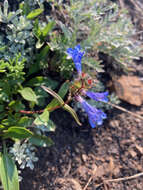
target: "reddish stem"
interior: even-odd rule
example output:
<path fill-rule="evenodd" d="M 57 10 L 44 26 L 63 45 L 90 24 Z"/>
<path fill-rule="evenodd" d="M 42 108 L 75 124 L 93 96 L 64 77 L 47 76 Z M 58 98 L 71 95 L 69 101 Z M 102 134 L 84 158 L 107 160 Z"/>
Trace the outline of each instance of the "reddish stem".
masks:
<path fill-rule="evenodd" d="M 37 113 L 38 114 L 39 113 L 43 113 L 45 111 L 43 110 L 32 111 L 20 110 L 19 112 L 23 114 L 33 114 Z M 68 104 L 71 100 L 72 99 L 67 99 L 67 101 L 61 106 L 57 106 L 53 108 L 49 108 L 48 111 L 54 111 L 54 110 L 62 107 L 66 104 Z M 85 88 L 83 79 L 81 79 L 82 85 L 81 86 L 77 91 L 77 93 L 79 93 L 81 89 Z"/>
<path fill-rule="evenodd" d="M 23 114 L 29 114 L 42 113 L 44 110 L 31 111 L 22 110 L 18 111 Z"/>
<path fill-rule="evenodd" d="M 29 114 L 42 113 L 44 112 L 44 110 L 30 111 L 22 110 L 18 111 L 23 114 Z M 48 109 L 48 111 L 52 111 L 61 107 L 62 106 L 56 106 L 56 107 Z"/>

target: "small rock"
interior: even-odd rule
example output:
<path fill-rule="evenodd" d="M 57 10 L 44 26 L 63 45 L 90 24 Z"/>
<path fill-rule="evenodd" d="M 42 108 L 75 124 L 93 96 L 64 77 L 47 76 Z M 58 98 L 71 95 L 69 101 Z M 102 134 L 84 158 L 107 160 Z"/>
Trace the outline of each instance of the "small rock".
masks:
<path fill-rule="evenodd" d="M 102 177 L 108 173 L 109 173 L 109 164 L 105 163 L 101 164 L 103 165 L 98 166 L 95 174 L 95 177 Z"/>
<path fill-rule="evenodd" d="M 119 121 L 117 120 L 111 120 L 109 124 L 113 127 L 115 128 L 119 126 Z"/>
<path fill-rule="evenodd" d="M 142 147 L 137 144 L 135 144 L 136 149 L 138 150 L 140 154 L 143 154 L 143 147 Z"/>
<path fill-rule="evenodd" d="M 133 158 L 136 157 L 137 153 L 132 149 L 130 150 L 129 151 L 129 152 Z"/>
<path fill-rule="evenodd" d="M 98 167 L 96 166 L 98 165 L 94 164 L 92 166 L 92 175 L 95 175 L 96 172 Z"/>
<path fill-rule="evenodd" d="M 112 78 L 113 82 L 113 86 L 118 97 L 123 100 L 129 103 L 134 105 L 139 106 L 143 103 L 143 84 L 139 79 L 138 77 L 134 76 L 124 76 L 125 75 L 121 76 L 121 77 L 117 79 L 115 78 L 114 80 L 114 77 Z"/>
<path fill-rule="evenodd" d="M 81 154 L 83 155 L 81 156 L 83 161 L 86 162 L 87 160 L 87 156 L 85 154 Z"/>

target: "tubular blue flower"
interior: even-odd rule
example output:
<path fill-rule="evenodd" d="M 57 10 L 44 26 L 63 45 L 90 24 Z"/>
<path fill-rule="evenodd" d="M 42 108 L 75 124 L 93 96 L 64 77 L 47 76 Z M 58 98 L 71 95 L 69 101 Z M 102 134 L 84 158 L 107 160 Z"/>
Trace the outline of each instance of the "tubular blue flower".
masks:
<path fill-rule="evenodd" d="M 85 96 L 86 95 L 92 99 L 96 101 L 108 102 L 108 97 L 107 97 L 109 93 L 108 92 L 98 93 L 93 92 L 89 91 L 85 91 L 83 92 Z"/>
<path fill-rule="evenodd" d="M 81 60 L 85 52 L 80 51 L 81 47 L 80 49 L 80 45 L 78 45 L 73 48 L 75 49 L 69 48 L 67 50 L 68 55 L 72 58 L 76 68 L 79 74 L 81 74 L 82 71 Z"/>
<path fill-rule="evenodd" d="M 95 128 L 97 124 L 98 125 L 102 125 L 103 121 L 103 119 L 107 118 L 106 114 L 101 110 L 94 107 L 87 103 L 82 97 L 78 96 L 77 99 L 82 105 L 83 109 L 87 112 L 89 120 L 89 122 L 92 128 Z"/>

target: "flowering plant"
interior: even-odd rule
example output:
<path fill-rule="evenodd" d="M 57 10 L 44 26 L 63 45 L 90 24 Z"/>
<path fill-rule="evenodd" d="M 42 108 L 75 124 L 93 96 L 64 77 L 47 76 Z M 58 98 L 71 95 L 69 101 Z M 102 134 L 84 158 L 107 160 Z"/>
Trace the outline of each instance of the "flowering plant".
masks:
<path fill-rule="evenodd" d="M 56 128 L 54 122 L 50 120 L 50 113 L 56 109 L 61 107 L 71 113 L 78 124 L 81 125 L 75 111 L 67 104 L 72 100 L 78 101 L 87 113 L 91 127 L 101 125 L 103 121 L 107 116 L 103 111 L 92 106 L 85 100 L 86 96 L 98 102 L 108 102 L 108 92 L 96 93 L 91 90 L 94 84 L 93 78 L 87 78 L 87 73 L 91 67 L 98 72 L 103 71 L 98 55 L 99 51 L 113 58 L 113 68 L 115 62 L 121 67 L 132 62 L 132 60 L 139 57 L 140 50 L 138 41 L 132 40 L 128 36 L 134 36 L 134 28 L 128 18 L 122 11 L 118 11 L 118 7 L 107 0 L 102 1 L 100 0 L 67 1 L 59 3 L 52 1 L 37 0 L 15 1 L 9 5 L 8 0 L 3 0 L 0 4 L 0 23 L 3 27 L 0 27 L 0 80 L 0 169 L 0 180 L 4 190 L 19 190 L 18 173 L 16 165 L 16 161 L 23 166 L 28 166 L 33 168 L 33 164 L 37 159 L 35 158 L 33 146 L 49 146 L 53 144 L 48 132 L 53 132 Z M 72 62 L 67 63 L 65 52 L 67 48 L 67 54 L 73 59 L 78 75 L 72 82 L 67 81 L 63 83 L 57 93 L 53 91 L 59 84 L 64 79 L 69 79 L 73 72 Z M 84 63 L 87 69 L 86 74 L 82 72 L 82 66 L 81 62 L 85 52 L 81 51 L 80 45 L 69 48 L 79 40 L 83 47 L 88 50 L 89 54 Z M 55 98 L 44 108 L 48 98 L 47 92 Z M 66 102 L 62 99 L 69 93 Z M 45 9 L 50 6 L 50 12 Z M 13 148 L 8 148 L 14 143 Z M 63 79 L 57 81 L 57 75 L 59 79 Z M 53 76 L 57 73 L 56 78 Z"/>
<path fill-rule="evenodd" d="M 107 99 L 108 93 L 109 92 L 97 93 L 93 92 L 87 89 L 92 88 L 92 79 L 89 79 L 87 82 L 90 86 L 88 86 L 87 87 L 86 82 L 84 79 L 85 73 L 82 73 L 82 68 L 81 61 L 83 56 L 85 52 L 82 52 L 81 49 L 80 45 L 78 45 L 73 48 L 75 49 L 69 48 L 67 50 L 67 52 L 68 56 L 72 58 L 75 65 L 76 69 L 78 73 L 78 77 L 74 82 L 71 88 L 71 93 L 77 101 L 80 102 L 83 108 L 87 113 L 89 120 L 89 122 L 92 128 L 95 128 L 96 125 L 102 125 L 103 121 L 107 116 L 106 115 L 103 111 L 92 106 L 85 101 L 81 96 L 87 96 L 92 99 L 96 101 L 99 101 L 108 102 L 108 97 Z"/>

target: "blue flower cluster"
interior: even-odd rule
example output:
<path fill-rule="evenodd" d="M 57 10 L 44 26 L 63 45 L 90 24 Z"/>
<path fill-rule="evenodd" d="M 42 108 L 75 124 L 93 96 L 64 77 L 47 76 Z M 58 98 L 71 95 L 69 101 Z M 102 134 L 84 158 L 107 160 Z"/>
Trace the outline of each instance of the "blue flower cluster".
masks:
<path fill-rule="evenodd" d="M 108 92 L 98 93 L 97 93 L 90 91 L 85 91 L 84 94 L 90 98 L 96 101 L 108 102 L 108 100 L 107 95 L 108 97 Z"/>
<path fill-rule="evenodd" d="M 67 49 L 67 52 L 70 58 L 71 57 L 72 58 L 78 73 L 79 74 L 81 74 L 82 70 L 81 64 L 81 60 L 85 52 L 81 52 L 80 49 L 81 49 L 80 45 L 77 45 L 77 47 L 76 45 L 74 49 L 70 48 Z"/>
<path fill-rule="evenodd" d="M 77 96 L 77 100 L 82 104 L 82 106 L 87 113 L 88 114 L 89 122 L 92 128 L 95 128 L 97 124 L 98 125 L 102 125 L 103 121 L 103 119 L 106 119 L 107 117 L 105 113 L 99 109 L 96 108 L 87 103 L 83 98 L 79 96 L 78 98 Z"/>
<path fill-rule="evenodd" d="M 89 122 L 92 128 L 95 128 L 97 124 L 98 125 L 102 125 L 103 121 L 103 119 L 107 118 L 106 114 L 101 110 L 94 107 L 89 104 L 79 95 L 76 98 L 76 100 L 80 102 L 82 105 L 83 109 L 87 112 L 89 120 Z M 78 73 L 81 74 L 82 72 L 81 64 L 81 60 L 84 54 L 84 52 L 82 52 L 81 53 L 80 48 L 81 50 L 80 45 L 76 45 L 74 49 L 70 48 L 68 48 L 67 52 L 70 57 L 72 58 Z M 109 92 L 97 93 L 83 89 L 81 92 L 82 95 L 87 96 L 92 99 L 96 101 L 99 101 L 108 102 L 108 97 L 107 99 L 108 93 Z"/>

